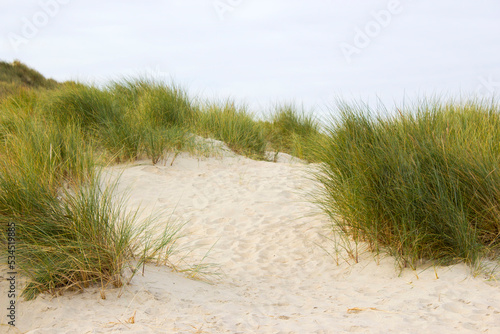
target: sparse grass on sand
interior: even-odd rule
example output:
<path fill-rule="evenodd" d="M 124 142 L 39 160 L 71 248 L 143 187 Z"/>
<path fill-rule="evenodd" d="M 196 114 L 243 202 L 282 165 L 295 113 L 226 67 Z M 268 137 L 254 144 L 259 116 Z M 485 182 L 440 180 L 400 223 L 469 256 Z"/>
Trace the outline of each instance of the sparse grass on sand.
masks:
<path fill-rule="evenodd" d="M 383 250 L 394 256 L 402 267 L 415 267 L 420 260 L 434 260 L 446 264 L 463 261 L 477 268 L 484 257 L 497 257 L 500 245 L 500 145 L 500 113 L 497 104 L 472 101 L 458 103 L 421 102 L 393 117 L 371 117 L 363 106 L 340 104 L 340 116 L 329 125 L 327 144 L 318 149 L 319 159 L 324 162 L 315 177 L 323 186 L 322 191 L 316 198 L 321 207 L 331 218 L 337 231 L 352 238 L 357 243 L 364 241 L 376 252 Z"/>

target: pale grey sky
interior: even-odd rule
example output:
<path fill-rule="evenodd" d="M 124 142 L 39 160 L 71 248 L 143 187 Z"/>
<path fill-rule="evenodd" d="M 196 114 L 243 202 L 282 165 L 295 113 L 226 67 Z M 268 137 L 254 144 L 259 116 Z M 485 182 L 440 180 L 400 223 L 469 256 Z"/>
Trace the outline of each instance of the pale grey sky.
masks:
<path fill-rule="evenodd" d="M 0 59 L 8 61 L 18 59 L 48 76 L 60 80 L 74 79 L 101 82 L 126 76 L 150 75 L 167 80 L 172 79 L 195 95 L 224 98 L 229 97 L 248 104 L 254 111 L 265 112 L 270 104 L 282 101 L 295 101 L 323 113 L 336 98 L 357 99 L 372 103 L 379 98 L 389 107 L 402 101 L 433 95 L 459 97 L 477 93 L 485 96 L 500 95 L 500 2 L 496 0 L 343 0 L 149 0 L 143 1 L 119 0 L 0 0 Z"/>

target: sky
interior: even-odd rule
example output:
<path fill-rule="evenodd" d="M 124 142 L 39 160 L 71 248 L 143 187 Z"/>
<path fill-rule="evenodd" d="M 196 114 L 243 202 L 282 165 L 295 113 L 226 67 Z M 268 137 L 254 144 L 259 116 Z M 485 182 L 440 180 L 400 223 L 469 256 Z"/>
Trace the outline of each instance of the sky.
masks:
<path fill-rule="evenodd" d="M 461 98 L 475 96 L 488 98 L 500 95 L 500 0 L 191 0 L 98 0 L 0 0 L 0 60 L 7 61 L 19 60 L 58 81 L 75 80 L 99 84 L 123 78 L 145 76 L 176 83 L 189 91 L 192 96 L 214 99 L 230 98 L 248 106 L 253 112 L 267 114 L 275 104 L 292 103 L 321 114 L 334 113 L 336 101 L 359 101 L 372 105 L 383 103 L 388 109 L 425 98 Z"/>

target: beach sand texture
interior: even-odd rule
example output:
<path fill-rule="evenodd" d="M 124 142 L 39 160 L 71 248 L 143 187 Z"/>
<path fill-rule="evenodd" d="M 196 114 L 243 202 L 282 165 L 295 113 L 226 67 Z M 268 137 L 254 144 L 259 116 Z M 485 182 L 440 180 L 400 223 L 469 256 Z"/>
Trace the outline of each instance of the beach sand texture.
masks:
<path fill-rule="evenodd" d="M 179 247 L 194 251 L 189 256 L 192 264 L 196 264 L 210 251 L 203 263 L 216 263 L 219 267 L 208 268 L 222 275 L 208 276 L 212 283 L 190 279 L 166 266 L 146 265 L 144 276 L 138 274 L 126 287 L 106 290 L 106 299 L 102 299 L 99 288 L 91 288 L 82 293 L 70 292 L 56 298 L 45 294 L 32 301 L 18 300 L 16 326 L 24 333 L 302 333 L 500 333 L 500 283 L 480 277 L 472 277 L 468 268 L 462 265 L 417 271 L 405 270 L 400 274 L 390 256 L 377 258 L 366 252 L 361 255 L 359 263 L 336 262 L 325 250 L 333 251 L 332 242 L 328 240 L 328 219 L 302 195 L 313 189 L 314 183 L 308 179 L 305 171 L 309 166 L 282 155 L 278 163 L 251 160 L 240 156 L 226 154 L 225 158 L 197 158 L 181 154 L 170 167 L 170 161 L 154 166 L 144 160 L 133 165 L 112 167 L 105 170 L 112 178 L 121 176 L 117 191 L 129 191 L 129 208 L 143 207 L 145 213 L 164 212 L 162 217 L 186 223 Z M 2 310 L 7 303 L 6 296 L 2 293 Z M 2 291 L 7 286 L 2 279 Z"/>

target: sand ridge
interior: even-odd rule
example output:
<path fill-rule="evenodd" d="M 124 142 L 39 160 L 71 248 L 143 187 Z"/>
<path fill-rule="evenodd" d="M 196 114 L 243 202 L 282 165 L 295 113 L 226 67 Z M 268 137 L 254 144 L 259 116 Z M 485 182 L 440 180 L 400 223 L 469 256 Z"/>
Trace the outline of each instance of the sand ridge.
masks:
<path fill-rule="evenodd" d="M 205 261 L 218 263 L 221 275 L 211 283 L 191 280 L 167 267 L 146 266 L 146 276 L 137 275 L 124 289 L 109 289 L 103 301 L 98 289 L 90 289 L 82 293 L 71 293 L 55 298 L 44 295 L 31 302 L 19 301 L 18 330 L 29 333 L 108 333 L 112 332 L 149 333 L 359 333 L 500 333 L 500 287 L 497 282 L 471 277 L 470 270 L 463 265 L 437 269 L 438 279 L 432 268 L 421 272 L 403 271 L 400 276 L 391 257 L 373 258 L 372 254 L 363 254 L 359 263 L 350 265 L 342 261 L 338 264 L 324 249 L 333 250 L 328 238 L 327 218 L 302 196 L 315 186 L 306 176 L 307 165 L 282 157 L 280 163 L 257 161 L 230 154 L 222 158 L 196 158 L 181 154 L 171 167 L 169 163 L 154 166 L 145 160 L 126 167 L 118 166 L 106 169 L 111 178 L 120 176 L 118 192 L 130 191 L 129 208 L 143 207 L 144 212 L 165 212 L 165 217 L 186 223 L 180 245 L 193 250 L 189 258 L 196 263 L 211 249 Z"/>

